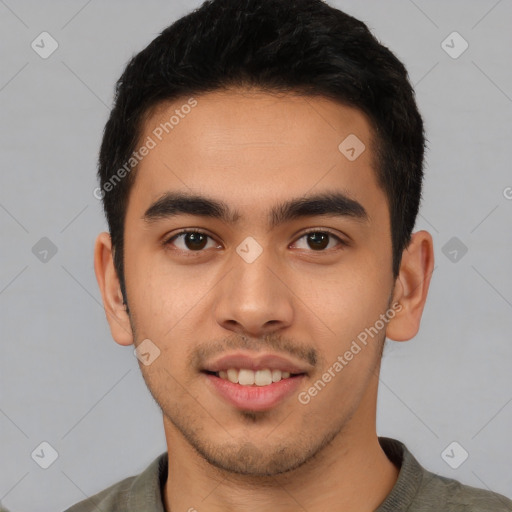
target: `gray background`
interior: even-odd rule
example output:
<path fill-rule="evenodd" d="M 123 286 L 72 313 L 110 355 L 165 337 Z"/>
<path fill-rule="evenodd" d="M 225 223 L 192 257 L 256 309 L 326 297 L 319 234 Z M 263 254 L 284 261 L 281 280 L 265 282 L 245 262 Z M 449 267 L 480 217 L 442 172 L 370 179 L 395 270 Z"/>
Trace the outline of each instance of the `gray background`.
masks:
<path fill-rule="evenodd" d="M 1 230 L 0 303 L 1 321 L 0 392 L 0 500 L 13 511 L 58 511 L 127 476 L 140 472 L 151 460 L 166 449 L 160 413 L 141 377 L 132 347 L 119 347 L 110 337 L 93 271 L 93 245 L 96 234 L 105 229 L 100 204 L 93 196 L 97 151 L 112 99 L 114 83 L 129 58 L 152 40 L 165 26 L 201 3 L 197 1 L 30 1 L 0 0 L 0 83 L 1 135 L 0 216 Z M 427 469 L 512 497 L 512 387 L 510 365 L 512 358 L 512 239 L 511 121 L 512 117 L 511 34 L 512 2 L 507 0 L 446 0 L 338 1 L 330 3 L 362 19 L 407 65 L 426 124 L 429 142 L 424 199 L 416 229 L 429 229 L 435 240 L 436 266 L 420 332 L 414 340 L 404 343 L 389 342 L 384 357 L 378 408 L 378 433 L 403 440 Z M 43 60 L 30 46 L 42 31 L 48 31 L 60 46 L 49 58 Z M 470 455 L 458 469 L 452 469 L 440 455 L 451 442 L 457 441 Z M 440 43 L 455 30 L 469 43 L 469 48 L 456 59 L 448 55 Z M 48 469 L 42 469 L 30 455 L 45 440 L 60 455 Z M 49 243 L 43 237 L 50 239 L 58 252 L 41 253 Z M 447 41 L 454 52 L 461 49 L 461 40 Z M 451 460 L 461 457 L 457 447 Z"/>

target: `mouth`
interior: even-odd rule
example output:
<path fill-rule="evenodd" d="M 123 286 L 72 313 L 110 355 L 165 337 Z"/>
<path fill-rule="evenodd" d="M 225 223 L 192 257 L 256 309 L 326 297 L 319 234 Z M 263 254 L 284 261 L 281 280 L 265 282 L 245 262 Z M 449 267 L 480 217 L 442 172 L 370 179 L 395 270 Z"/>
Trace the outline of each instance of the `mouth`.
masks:
<path fill-rule="evenodd" d="M 305 378 L 306 374 L 290 374 L 284 378 L 280 375 L 280 380 L 269 382 L 267 370 L 262 370 L 263 378 L 255 377 L 259 372 L 243 369 L 239 370 L 231 369 L 230 373 L 235 376 L 237 372 L 243 383 L 230 381 L 227 377 L 221 377 L 219 372 L 202 372 L 206 379 L 206 383 L 213 394 L 229 405 L 241 411 L 266 411 L 277 407 L 293 394 L 297 394 L 297 390 Z M 255 378 L 259 378 L 256 384 Z"/>
<path fill-rule="evenodd" d="M 270 355 L 254 357 L 243 354 L 237 354 L 224 357 L 207 365 L 201 372 L 205 376 L 208 386 L 213 393 L 225 402 L 239 410 L 252 411 L 263 411 L 272 409 L 285 401 L 301 384 L 307 375 L 307 369 L 290 360 L 277 356 Z"/>

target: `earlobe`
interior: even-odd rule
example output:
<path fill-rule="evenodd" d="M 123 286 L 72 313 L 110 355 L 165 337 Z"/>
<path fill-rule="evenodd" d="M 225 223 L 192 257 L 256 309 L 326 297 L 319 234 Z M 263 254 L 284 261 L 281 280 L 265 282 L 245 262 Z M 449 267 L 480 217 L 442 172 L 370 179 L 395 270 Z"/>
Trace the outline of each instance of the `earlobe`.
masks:
<path fill-rule="evenodd" d="M 94 254 L 94 267 L 97 280 L 101 293 L 106 316 L 108 321 L 113 339 L 121 345 L 129 345 L 133 343 L 133 336 L 129 317 L 124 304 L 118 276 L 114 265 L 111 238 L 109 233 L 103 232 L 96 239 Z"/>
<path fill-rule="evenodd" d="M 412 234 L 410 245 L 403 251 L 400 269 L 395 285 L 392 304 L 400 303 L 401 309 L 389 323 L 386 330 L 386 337 L 396 341 L 406 341 L 414 337 L 418 332 L 434 266 L 433 237 L 426 231 L 422 230 Z"/>

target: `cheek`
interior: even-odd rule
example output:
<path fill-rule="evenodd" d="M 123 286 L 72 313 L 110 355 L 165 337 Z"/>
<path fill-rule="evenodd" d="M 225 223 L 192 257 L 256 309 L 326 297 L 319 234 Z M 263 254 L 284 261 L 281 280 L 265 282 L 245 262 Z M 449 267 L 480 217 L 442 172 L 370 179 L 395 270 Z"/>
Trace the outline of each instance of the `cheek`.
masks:
<path fill-rule="evenodd" d="M 327 335 L 317 339 L 323 362 L 312 382 L 320 380 L 319 387 L 328 382 L 326 392 L 322 391 L 323 400 L 338 400 L 351 402 L 355 398 L 350 395 L 366 388 L 364 384 L 371 375 L 380 356 L 380 347 L 385 334 L 385 325 L 380 318 L 386 312 L 388 295 L 390 291 L 386 276 L 368 262 L 362 262 L 360 272 L 356 265 L 347 270 L 334 273 L 322 281 L 321 288 L 318 286 L 315 294 L 311 296 L 316 302 L 314 310 L 329 329 L 324 331 Z"/>
<path fill-rule="evenodd" d="M 211 320 L 211 309 L 208 305 L 222 275 L 214 270 L 193 265 L 172 265 L 165 257 L 165 253 L 154 255 L 141 252 L 137 258 L 127 264 L 127 286 L 130 308 L 134 315 L 138 339 L 149 338 L 165 346 L 185 346 L 198 338 L 198 330 Z"/>
<path fill-rule="evenodd" d="M 137 328 L 141 335 L 158 337 L 162 337 L 164 326 L 169 330 L 178 320 L 179 316 L 185 313 L 186 300 L 184 300 L 183 285 L 178 275 L 169 275 L 161 265 L 156 265 L 153 257 L 144 251 L 138 251 L 137 257 L 127 258 L 125 266 L 126 282 L 129 304 L 136 321 Z"/>
<path fill-rule="evenodd" d="M 390 289 L 388 279 L 374 262 L 360 255 L 354 257 L 355 264 L 344 263 L 328 271 L 324 271 L 315 279 L 302 280 L 301 293 L 308 305 L 330 329 L 332 334 L 343 344 L 348 337 L 356 336 L 360 330 L 374 323 L 385 310 Z"/>

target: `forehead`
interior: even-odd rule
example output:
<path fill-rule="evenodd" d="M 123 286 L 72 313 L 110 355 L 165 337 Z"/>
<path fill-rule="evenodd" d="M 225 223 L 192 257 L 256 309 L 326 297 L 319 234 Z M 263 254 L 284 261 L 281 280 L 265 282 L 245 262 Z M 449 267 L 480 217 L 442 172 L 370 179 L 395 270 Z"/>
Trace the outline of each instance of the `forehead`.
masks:
<path fill-rule="evenodd" d="M 372 131 L 366 116 L 357 110 L 326 98 L 288 94 L 272 94 L 252 90 L 234 89 L 209 93 L 160 104 L 147 114 L 138 146 L 147 145 L 152 147 L 138 164 L 135 182 L 129 198 L 143 208 L 170 190 L 177 190 L 216 197 L 229 203 L 252 208 L 251 215 L 258 215 L 258 205 L 268 202 L 272 203 L 287 194 L 294 197 L 336 189 L 363 203 L 386 202 L 384 194 L 377 185 L 373 159 Z"/>

